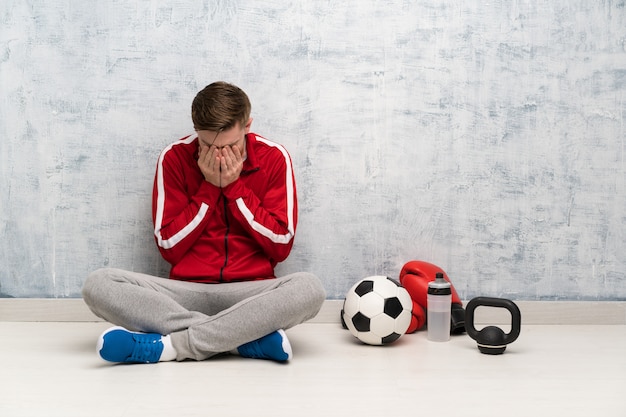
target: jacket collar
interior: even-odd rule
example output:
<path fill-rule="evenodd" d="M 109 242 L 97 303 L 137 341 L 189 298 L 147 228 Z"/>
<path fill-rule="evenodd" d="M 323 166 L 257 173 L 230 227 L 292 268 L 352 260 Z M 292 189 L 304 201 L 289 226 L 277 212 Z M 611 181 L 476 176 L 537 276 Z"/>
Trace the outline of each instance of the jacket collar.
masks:
<path fill-rule="evenodd" d="M 257 157 L 255 153 L 256 145 L 257 141 L 255 133 L 248 133 L 246 136 L 246 159 L 243 165 L 242 174 L 249 174 L 256 171 L 260 169 Z"/>

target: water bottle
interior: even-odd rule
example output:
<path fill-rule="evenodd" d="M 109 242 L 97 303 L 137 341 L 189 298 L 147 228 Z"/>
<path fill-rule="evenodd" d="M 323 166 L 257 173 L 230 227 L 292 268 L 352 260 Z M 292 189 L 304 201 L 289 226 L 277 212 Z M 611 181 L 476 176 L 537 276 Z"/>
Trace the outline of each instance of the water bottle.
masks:
<path fill-rule="evenodd" d="M 428 340 L 439 342 L 444 342 L 450 339 L 451 303 L 451 284 L 444 279 L 443 273 L 437 272 L 435 281 L 431 281 L 428 285 L 427 300 L 427 322 Z"/>

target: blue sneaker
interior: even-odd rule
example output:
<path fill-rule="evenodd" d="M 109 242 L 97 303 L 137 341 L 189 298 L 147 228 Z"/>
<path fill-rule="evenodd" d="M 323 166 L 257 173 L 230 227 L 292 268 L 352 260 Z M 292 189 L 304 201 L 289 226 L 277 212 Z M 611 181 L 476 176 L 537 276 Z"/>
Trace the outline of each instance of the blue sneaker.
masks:
<path fill-rule="evenodd" d="M 129 331 L 121 327 L 112 327 L 104 332 L 99 339 L 97 347 L 97 351 L 103 359 L 110 362 L 123 363 L 154 363 L 158 362 L 163 351 L 164 346 L 161 340 L 162 335 L 154 333 L 142 333 Z"/>
<path fill-rule="evenodd" d="M 240 355 L 243 357 L 259 359 L 268 359 L 283 362 L 288 361 L 292 356 L 292 349 L 284 330 L 275 331 L 261 338 L 240 346 L 237 349 Z"/>

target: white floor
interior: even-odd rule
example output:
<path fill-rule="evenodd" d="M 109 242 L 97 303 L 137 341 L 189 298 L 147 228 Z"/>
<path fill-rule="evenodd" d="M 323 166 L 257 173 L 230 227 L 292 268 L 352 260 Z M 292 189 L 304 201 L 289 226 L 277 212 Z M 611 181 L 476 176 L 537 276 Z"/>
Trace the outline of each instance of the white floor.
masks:
<path fill-rule="evenodd" d="M 482 355 L 468 336 L 458 336 L 445 343 L 428 342 L 425 331 L 404 336 L 394 345 L 379 347 L 362 345 L 338 324 L 324 323 L 304 324 L 287 332 L 294 349 L 294 359 L 287 364 L 231 356 L 202 362 L 164 363 L 152 365 L 108 365 L 98 359 L 95 352 L 95 340 L 108 323 L 0 322 L 0 417 L 34 416 L 90 417 L 145 416 L 343 416 L 548 416 L 626 416 L 626 325 L 523 325 L 520 337 L 500 356 Z"/>

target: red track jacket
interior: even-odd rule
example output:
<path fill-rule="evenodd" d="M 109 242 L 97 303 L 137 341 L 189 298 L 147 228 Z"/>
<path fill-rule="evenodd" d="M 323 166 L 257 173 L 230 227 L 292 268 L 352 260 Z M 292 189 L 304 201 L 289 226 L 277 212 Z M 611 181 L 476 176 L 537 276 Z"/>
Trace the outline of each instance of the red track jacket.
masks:
<path fill-rule="evenodd" d="M 165 148 L 158 159 L 154 184 L 152 208 L 155 240 L 162 255 L 172 266 L 169 278 L 189 281 L 211 283 L 275 278 L 274 269 L 277 263 L 286 259 L 291 250 L 297 223 L 297 202 L 295 181 L 290 156 L 282 146 L 250 132 L 246 137 L 247 156 L 239 179 L 222 189 L 206 182 L 197 164 L 198 154 L 198 140 L 195 134 L 181 139 Z"/>

